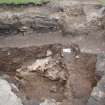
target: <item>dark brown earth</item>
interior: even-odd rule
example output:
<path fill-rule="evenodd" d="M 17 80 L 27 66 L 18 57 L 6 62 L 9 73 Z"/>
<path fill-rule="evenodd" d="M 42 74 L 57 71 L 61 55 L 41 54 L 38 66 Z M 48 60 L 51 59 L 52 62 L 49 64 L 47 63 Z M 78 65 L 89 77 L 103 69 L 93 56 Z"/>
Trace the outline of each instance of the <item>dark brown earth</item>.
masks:
<path fill-rule="evenodd" d="M 64 52 L 61 51 L 66 48 L 66 47 L 72 49 L 71 45 L 69 45 L 63 46 L 59 44 L 55 44 L 53 45 L 48 45 L 39 47 L 13 48 L 1 48 L 0 51 L 0 68 L 2 68 L 1 73 L 10 75 L 10 76 L 9 80 L 14 81 L 18 81 L 16 84 L 20 90 L 24 94 L 27 99 L 35 100 L 39 102 L 49 97 L 54 99 L 58 102 L 61 102 L 66 101 L 66 104 L 70 104 L 81 105 L 86 103 L 89 96 L 92 90 L 92 89 L 96 84 L 95 68 L 96 62 L 96 55 L 91 54 L 81 53 L 78 54 L 79 58 L 76 58 L 75 51 L 77 50 L 71 50 L 75 52 L 73 52 L 68 55 L 65 56 Z M 46 63 L 46 68 L 44 72 L 43 72 L 43 69 L 40 69 L 39 70 L 42 70 L 42 71 L 38 71 L 38 70 L 38 68 L 34 69 L 35 68 L 38 64 L 36 63 L 36 66 L 35 66 L 34 62 L 37 62 L 37 59 L 38 60 L 48 59 L 48 57 L 52 57 L 52 60 L 54 60 L 54 62 L 58 62 L 57 64 L 55 63 L 53 67 L 53 62 L 48 64 L 48 65 L 48 68 Z M 53 69 L 60 71 L 57 73 L 64 73 L 59 77 L 60 76 L 55 77 L 56 73 L 53 74 Z M 51 55 L 45 55 L 49 52 L 46 51 L 51 51 Z M 51 78 L 50 75 L 46 74 L 47 72 L 52 73 L 52 74 Z M 68 61 L 66 56 L 70 57 Z M 39 67 L 42 65 L 42 68 L 43 68 L 43 64 L 42 63 Z M 31 69 L 28 68 L 32 65 Z M 19 81 L 20 85 L 17 85 Z"/>

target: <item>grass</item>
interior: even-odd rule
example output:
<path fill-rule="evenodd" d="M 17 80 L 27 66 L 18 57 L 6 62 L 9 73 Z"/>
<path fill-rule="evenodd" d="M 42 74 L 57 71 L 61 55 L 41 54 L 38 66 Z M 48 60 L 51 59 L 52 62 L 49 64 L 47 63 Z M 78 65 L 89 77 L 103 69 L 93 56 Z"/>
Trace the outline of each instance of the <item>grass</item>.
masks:
<path fill-rule="evenodd" d="M 48 1 L 49 0 L 0 0 L 0 4 L 5 4 L 3 3 L 10 4 L 23 4 L 32 3 L 37 4 L 35 5 L 41 4 Z"/>
<path fill-rule="evenodd" d="M 105 5 L 105 0 L 98 0 L 101 4 Z"/>

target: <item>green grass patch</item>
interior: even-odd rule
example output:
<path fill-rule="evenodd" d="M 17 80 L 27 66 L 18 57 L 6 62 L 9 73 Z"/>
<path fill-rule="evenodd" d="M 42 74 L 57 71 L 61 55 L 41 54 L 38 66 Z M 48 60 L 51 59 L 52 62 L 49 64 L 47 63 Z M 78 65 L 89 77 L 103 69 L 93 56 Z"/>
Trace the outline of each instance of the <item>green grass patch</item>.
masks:
<path fill-rule="evenodd" d="M 10 4 L 24 4 L 33 3 L 37 5 L 40 4 L 42 4 L 48 1 L 49 0 L 0 0 L 0 4 L 5 4 L 3 3 Z"/>
<path fill-rule="evenodd" d="M 105 5 L 105 0 L 98 0 L 101 4 Z"/>

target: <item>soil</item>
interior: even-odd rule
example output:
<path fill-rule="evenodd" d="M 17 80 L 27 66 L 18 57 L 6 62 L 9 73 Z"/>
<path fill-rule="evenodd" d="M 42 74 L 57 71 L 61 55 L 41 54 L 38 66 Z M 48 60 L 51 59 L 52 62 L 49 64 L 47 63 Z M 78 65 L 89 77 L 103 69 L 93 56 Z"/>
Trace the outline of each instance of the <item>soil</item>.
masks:
<path fill-rule="evenodd" d="M 4 34 L 0 36 L 0 47 L 22 47 L 36 45 L 40 45 L 52 43 L 60 43 L 64 44 L 65 43 L 69 43 L 73 42 L 79 45 L 81 49 L 83 52 L 96 53 L 104 53 L 105 51 L 104 34 L 104 30 L 100 30 L 98 31 L 94 31 L 88 35 L 84 35 L 86 34 L 82 35 L 82 34 L 78 36 L 77 34 L 76 37 L 72 37 L 68 35 L 69 36 L 64 37 L 60 31 L 55 32 L 43 33 L 38 33 L 34 32 L 32 33 L 28 33 L 23 36 L 21 35 L 23 34 L 14 35 L 14 33 L 10 35 L 11 34 L 7 35 L 4 35 Z M 34 6 L 30 7 L 30 6 L 26 8 L 23 8 L 24 13 L 25 12 L 29 11 L 29 12 L 33 13 L 37 14 L 36 13 L 40 14 L 44 13 L 48 15 L 51 15 L 56 13 L 57 11 L 57 9 L 53 9 L 56 7 L 53 8 L 51 3 L 49 3 L 49 4 L 38 7 L 32 7 Z M 92 7 L 95 5 L 97 5 L 97 2 L 95 1 L 86 2 L 88 1 L 81 1 L 81 0 L 77 2 L 84 3 L 85 3 L 86 6 L 87 4 L 86 11 L 90 11 L 90 12 L 94 11 Z M 3 11 L 4 15 L 7 11 L 7 8 L 9 12 L 10 11 L 11 11 L 11 8 L 9 9 L 6 7 L 5 10 L 2 8 L 0 8 L 0 11 Z M 18 12 L 22 10 L 19 8 L 15 8 L 13 9 L 12 10 L 13 11 L 18 11 Z M 68 2 L 65 0 L 65 4 L 66 3 Z M 2 15 L 2 12 L 1 13 Z"/>
<path fill-rule="evenodd" d="M 75 46 L 73 45 L 69 45 L 63 46 L 60 44 L 54 44 L 50 45 L 46 45 L 38 47 L 33 46 L 35 47 L 15 48 L 16 49 L 12 48 L 5 49 L 7 48 L 1 48 L 0 51 L 0 68 L 2 68 L 1 72 L 2 76 L 6 74 L 10 76 L 4 77 L 4 78 L 10 82 L 15 83 L 21 92 L 21 93 L 17 94 L 21 97 L 25 96 L 27 100 L 36 100 L 36 102 L 40 102 L 46 99 L 50 98 L 54 99 L 58 102 L 64 103 L 62 102 L 66 99 L 66 104 L 70 104 L 71 103 L 77 105 L 83 105 L 86 103 L 93 88 L 96 84 L 97 82 L 95 74 L 96 56 L 97 55 L 92 54 L 82 53 L 78 53 L 79 58 L 76 58 L 77 54 L 76 54 L 75 50 L 77 49 L 73 48 L 73 52 L 67 55 L 63 55 L 62 50 L 66 48 L 66 46 L 70 48 L 72 49 L 72 47 L 68 46 Z M 48 55 L 46 56 L 47 51 L 51 51 L 53 55 Z M 47 59 L 49 59 L 49 60 L 46 64 Z M 70 57 L 70 59 L 66 58 Z M 39 63 L 42 62 L 41 64 Z M 44 65 L 45 62 L 45 67 Z"/>
<path fill-rule="evenodd" d="M 5 33 L 0 34 L 0 66 L 1 72 L 0 70 L 1 75 L 7 74 L 7 77 L 4 76 L 5 79 L 14 83 L 18 87 L 20 91 L 19 96 L 22 100 L 25 105 L 26 101 L 34 100 L 36 104 L 50 98 L 56 100 L 56 102 L 60 102 L 61 105 L 86 105 L 91 93 L 93 89 L 97 84 L 96 73 L 95 75 L 96 64 L 97 60 L 96 59 L 97 54 L 101 53 L 105 53 L 105 39 L 104 33 L 105 33 L 104 29 L 99 29 L 95 28 L 97 29 L 92 29 L 88 31 L 86 29 L 86 33 L 81 29 L 77 29 L 75 37 L 70 34 L 64 35 L 63 36 L 61 28 L 52 32 L 50 28 L 50 31 L 40 32 L 33 31 L 31 32 L 27 32 L 23 35 L 22 33 L 14 34 L 16 33 L 7 34 L 3 34 Z M 17 13 L 22 14 L 22 13 L 27 14 L 33 14 L 33 16 L 39 14 L 52 18 L 56 19 L 66 13 L 63 11 L 62 13 L 62 5 L 64 6 L 63 9 L 65 9 L 68 4 L 71 5 L 67 2 L 77 3 L 83 6 L 85 12 L 85 16 L 80 14 L 76 14 L 77 16 L 71 16 L 72 13 L 69 14 L 71 20 L 76 20 L 72 24 L 76 23 L 81 24 L 86 22 L 86 16 L 90 16 L 91 13 L 97 13 L 99 8 L 97 7 L 101 4 L 94 0 L 90 1 L 84 0 L 63 0 L 64 5 L 61 0 L 60 2 L 56 0 L 51 0 L 50 2 L 41 6 L 24 6 L 20 8 L 15 7 L 11 11 L 11 7 L 8 8 L 8 6 L 0 8 L 0 20 L 4 19 L 5 21 L 6 17 L 10 16 L 10 20 L 12 15 Z M 42 68 L 33 69 L 30 71 L 29 67 L 35 64 L 42 60 L 42 65 L 39 64 Z M 68 47 L 70 51 L 67 57 L 62 56 L 62 49 L 68 49 Z M 53 75 L 56 76 L 56 74 L 54 70 L 58 72 L 58 74 L 63 73 L 63 78 L 62 75 L 57 77 L 49 76 L 48 73 L 54 73 Z M 43 67 L 43 63 L 45 59 L 46 62 L 47 57 L 51 57 L 51 61 Z M 46 52 L 49 50 L 51 51 L 49 56 L 46 56 Z M 81 52 L 77 53 L 78 44 Z M 18 68 L 20 70 L 19 75 L 17 72 Z M 4 23 L 11 21 L 7 19 Z M 69 29 L 70 31 L 74 32 L 75 28 L 74 26 L 73 31 Z M 71 21 L 67 24 L 71 25 Z M 59 62 L 58 64 L 53 62 Z M 75 44 L 72 46 L 73 42 Z M 34 68 L 38 66 L 32 67 Z M 65 59 L 70 58 L 71 59 Z"/>

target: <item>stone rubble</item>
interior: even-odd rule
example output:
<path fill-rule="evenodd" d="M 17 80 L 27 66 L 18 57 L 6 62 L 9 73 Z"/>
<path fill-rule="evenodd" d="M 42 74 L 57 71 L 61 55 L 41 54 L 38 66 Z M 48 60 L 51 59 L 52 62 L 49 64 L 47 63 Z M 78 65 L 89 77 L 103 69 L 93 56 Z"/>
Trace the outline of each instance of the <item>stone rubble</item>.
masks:
<path fill-rule="evenodd" d="M 33 63 L 32 64 L 25 67 L 24 66 L 18 69 L 17 68 L 17 72 L 19 72 L 24 75 L 24 74 L 28 74 L 30 72 L 37 72 L 41 73 L 46 77 L 47 77 L 52 80 L 66 80 L 66 76 L 67 77 L 64 69 L 63 68 L 63 63 L 61 61 L 54 59 L 51 57 L 45 57 L 47 58 L 39 59 L 38 59 Z"/>

